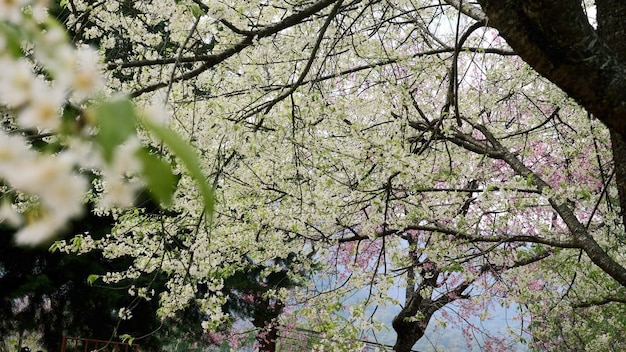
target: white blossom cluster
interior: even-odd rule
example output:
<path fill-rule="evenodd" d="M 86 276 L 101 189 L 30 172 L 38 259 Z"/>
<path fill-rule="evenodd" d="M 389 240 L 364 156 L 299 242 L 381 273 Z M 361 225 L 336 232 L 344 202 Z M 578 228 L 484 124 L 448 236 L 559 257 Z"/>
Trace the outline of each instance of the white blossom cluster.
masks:
<path fill-rule="evenodd" d="M 137 93 L 137 105 L 150 105 L 156 95 L 170 106 L 173 116 L 162 120 L 186 138 L 202 158 L 201 169 L 215 188 L 215 212 L 209 220 L 198 197 L 198 184 L 177 164 L 181 177 L 174 195 L 171 215 L 158 216 L 135 209 L 115 213 L 117 223 L 111 234 L 88 243 L 108 259 L 131 256 L 135 261 L 126 271 L 106 273 L 101 279 L 112 284 L 161 271 L 169 278 L 159 297 L 161 318 L 170 318 L 193 302 L 202 308 L 204 329 L 215 330 L 228 319 L 223 311 L 225 280 L 252 265 L 265 265 L 258 278 L 260 282 L 283 269 L 275 260 L 293 255 L 298 259 L 288 271 L 289 278 L 300 283 L 300 288 L 271 287 L 267 294 L 285 301 L 311 329 L 323 329 L 331 338 L 324 342 L 331 348 L 380 325 L 367 312 L 376 305 L 400 304 L 404 298 L 403 290 L 417 283 L 401 279 L 415 260 L 429 259 L 443 268 L 430 299 L 463 280 L 476 280 L 474 306 L 494 297 L 506 300 L 513 291 L 520 300 L 531 296 L 532 287 L 540 287 L 534 272 L 525 268 L 512 274 L 482 275 L 481 267 L 501 267 L 533 253 L 534 245 L 507 243 L 509 237 L 523 235 L 554 241 L 568 232 L 547 201 L 551 197 L 575 200 L 577 215 L 598 226 L 615 215 L 599 200 L 601 188 L 590 175 L 591 145 L 596 141 L 600 163 L 607 164 L 607 136 L 569 100 L 516 59 L 497 58 L 481 51 L 485 48 L 505 52 L 509 49 L 491 31 L 477 31 L 466 44 L 471 49 L 458 54 L 458 100 L 448 101 L 456 12 L 451 7 L 444 11 L 430 1 L 346 2 L 341 14 L 329 24 L 318 51 L 312 52 L 329 9 L 266 38 L 254 37 L 250 47 L 189 79 L 174 79 L 190 74 L 244 39 L 224 22 L 243 31 L 265 29 L 303 9 L 310 1 L 201 1 L 209 9 L 198 14 L 196 1 L 110 1 L 91 9 L 88 1 L 75 0 L 67 25 L 79 26 L 86 12 L 95 25 L 85 29 L 84 40 L 100 38 L 100 53 L 113 57 L 106 80 L 107 88 Z M 133 138 L 112 153 L 112 162 L 98 166 L 103 179 L 95 188 L 105 193 L 101 206 L 129 205 L 140 181 L 132 176 L 140 170 L 132 156 L 139 144 Z M 529 178 L 518 175 L 504 162 L 479 151 L 491 144 L 476 126 L 486 126 L 507 150 L 551 185 L 539 193 Z M 370 297 L 349 307 L 350 318 L 340 314 L 344 297 L 367 287 Z M 462 125 L 441 110 L 449 103 L 457 106 L 464 120 Z M 549 117 L 556 108 L 576 129 Z M 472 144 L 467 149 L 450 141 L 455 136 Z M 504 286 L 503 278 L 515 283 L 517 292 Z M 151 292 L 150 287 L 132 287 L 134 292 Z M 468 314 L 484 315 L 488 310 L 467 310 Z M 440 130 L 420 131 L 431 123 Z M 428 227 L 440 230 L 418 231 L 411 228 Z M 499 241 L 481 243 L 481 236 Z M 292 91 L 301 74 L 305 79 Z M 411 259 L 408 248 L 419 254 Z M 311 70 L 303 72 L 311 59 Z"/>
<path fill-rule="evenodd" d="M 17 228 L 15 243 L 29 246 L 47 243 L 72 220 L 82 215 L 85 196 L 91 186 L 83 171 L 101 173 L 102 206 L 130 206 L 134 200 L 134 192 L 142 182 L 135 180 L 129 181 L 129 177 L 138 173 L 141 167 L 134 154 L 139 144 L 131 138 L 116 149 L 110 162 L 104 162 L 101 148 L 93 143 L 93 134 L 98 131 L 97 121 L 91 121 L 88 110 L 94 99 L 103 99 L 104 80 L 101 70 L 99 53 L 88 45 L 72 46 L 66 33 L 59 23 L 49 17 L 45 0 L 0 1 L 0 111 L 5 113 L 4 129 L 0 131 L 0 177 L 6 186 L 0 211 L 0 220 Z M 32 140 L 40 140 L 57 147 L 41 150 L 33 147 Z M 70 114 L 71 109 L 81 110 L 85 113 Z M 28 201 L 20 202 L 24 195 Z"/>

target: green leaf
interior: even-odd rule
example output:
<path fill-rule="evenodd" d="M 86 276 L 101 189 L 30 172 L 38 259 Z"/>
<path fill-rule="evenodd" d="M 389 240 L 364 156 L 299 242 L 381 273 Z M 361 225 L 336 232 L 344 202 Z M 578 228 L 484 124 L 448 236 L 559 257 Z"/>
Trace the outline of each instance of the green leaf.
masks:
<path fill-rule="evenodd" d="M 584 200 L 590 200 L 592 195 L 591 194 L 588 190 L 584 189 L 583 189 L 579 191 Z"/>
<path fill-rule="evenodd" d="M 73 250 L 78 251 L 81 247 L 83 239 L 84 238 L 80 235 L 78 235 L 76 236 L 70 240 L 71 245 Z"/>
<path fill-rule="evenodd" d="M 199 5 L 195 4 L 190 4 L 189 7 L 191 12 L 194 17 L 194 18 L 198 18 L 202 16 L 206 15 L 205 11 L 201 9 Z"/>
<path fill-rule="evenodd" d="M 5 46 L 7 52 L 14 58 L 18 58 L 22 56 L 22 50 L 21 46 L 22 38 L 22 34 L 18 28 L 9 25 L 4 22 L 0 22 L 0 35 L 5 38 L 6 43 Z"/>
<path fill-rule="evenodd" d="M 206 13 L 205 11 L 201 9 L 199 5 L 194 3 L 190 3 L 192 4 L 187 4 L 187 8 L 190 10 L 192 15 L 196 18 L 200 17 L 201 16 L 206 15 Z M 180 0 L 175 0 L 175 3 L 178 4 L 182 1 Z"/>
<path fill-rule="evenodd" d="M 81 111 L 69 104 L 64 107 L 62 115 L 62 119 L 61 132 L 65 134 L 70 134 L 77 133 L 80 127 L 76 119 L 81 115 Z"/>
<path fill-rule="evenodd" d="M 131 335 L 127 334 L 124 334 L 120 336 L 122 342 L 126 343 L 130 345 L 132 345 L 134 341 L 134 339 Z"/>
<path fill-rule="evenodd" d="M 94 274 L 90 274 L 87 279 L 87 282 L 91 287 L 95 281 L 99 278 L 99 275 Z"/>
<path fill-rule="evenodd" d="M 142 148 L 137 152 L 137 154 L 142 163 L 142 175 L 152 195 L 156 201 L 165 205 L 166 206 L 170 206 L 172 202 L 172 197 L 177 185 L 178 179 L 173 173 L 170 164 L 155 155 L 150 153 L 146 149 Z"/>
<path fill-rule="evenodd" d="M 534 185 L 533 173 L 529 173 L 526 178 L 526 183 L 528 187 L 533 187 Z"/>
<path fill-rule="evenodd" d="M 115 149 L 121 144 L 127 140 L 129 136 L 135 134 L 136 130 L 136 117 L 134 109 L 130 101 L 126 99 L 115 101 L 105 102 L 98 105 L 89 112 L 90 117 L 94 118 L 99 130 L 96 140 L 102 149 L 104 157 L 107 162 L 111 161 Z"/>
<path fill-rule="evenodd" d="M 59 243 L 60 242 L 56 241 L 50 246 L 49 251 L 49 252 L 54 253 L 58 251 L 59 249 Z"/>
<path fill-rule="evenodd" d="M 461 264 L 452 259 L 450 259 L 450 264 L 443 268 L 444 272 L 463 272 L 464 270 Z"/>
<path fill-rule="evenodd" d="M 214 207 L 214 196 L 212 187 L 208 184 L 200 166 L 200 161 L 194 149 L 189 144 L 173 131 L 165 127 L 144 119 L 145 127 L 155 135 L 162 140 L 164 144 L 168 146 L 175 156 L 180 159 L 198 185 L 204 204 L 204 209 L 208 216 L 212 216 Z"/>

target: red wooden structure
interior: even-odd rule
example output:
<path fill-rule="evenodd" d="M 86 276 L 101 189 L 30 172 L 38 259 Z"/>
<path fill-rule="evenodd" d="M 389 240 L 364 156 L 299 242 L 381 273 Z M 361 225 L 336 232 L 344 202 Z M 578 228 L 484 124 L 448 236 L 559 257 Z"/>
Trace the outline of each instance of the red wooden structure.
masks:
<path fill-rule="evenodd" d="M 66 337 L 64 336 L 62 340 L 62 345 L 61 352 L 89 352 L 93 351 L 104 352 L 139 352 L 140 350 L 138 344 L 131 344 L 119 342 L 91 339 L 71 337 Z"/>

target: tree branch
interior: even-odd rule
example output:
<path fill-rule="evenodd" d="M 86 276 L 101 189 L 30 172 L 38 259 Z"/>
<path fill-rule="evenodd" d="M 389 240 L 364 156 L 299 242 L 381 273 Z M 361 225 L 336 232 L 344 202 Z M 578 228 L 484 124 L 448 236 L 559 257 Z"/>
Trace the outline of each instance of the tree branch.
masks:
<path fill-rule="evenodd" d="M 184 74 L 177 76 L 166 82 L 157 83 L 143 88 L 130 93 L 130 97 L 136 97 L 148 92 L 154 91 L 167 86 L 171 83 L 191 79 L 240 52 L 254 43 L 254 38 L 259 39 L 271 36 L 285 29 L 299 24 L 303 20 L 317 13 L 338 0 L 322 0 L 299 12 L 292 14 L 281 21 L 258 31 L 253 31 L 254 35 L 250 35 L 246 36 L 236 44 L 218 54 L 209 56 L 204 60 L 202 65 L 195 69 Z M 185 62 L 181 60 L 178 62 Z"/>
<path fill-rule="evenodd" d="M 572 305 L 575 308 L 586 308 L 594 306 L 599 306 L 608 304 L 613 303 L 622 303 L 622 304 L 626 303 L 626 297 L 606 297 L 598 299 L 586 301 L 577 303 Z"/>
<path fill-rule="evenodd" d="M 557 85 L 610 128 L 620 134 L 626 135 L 626 67 L 598 35 L 595 30 L 589 23 L 579 0 L 524 0 L 478 0 L 489 19 L 488 24 L 498 30 L 520 57 L 541 74 Z"/>

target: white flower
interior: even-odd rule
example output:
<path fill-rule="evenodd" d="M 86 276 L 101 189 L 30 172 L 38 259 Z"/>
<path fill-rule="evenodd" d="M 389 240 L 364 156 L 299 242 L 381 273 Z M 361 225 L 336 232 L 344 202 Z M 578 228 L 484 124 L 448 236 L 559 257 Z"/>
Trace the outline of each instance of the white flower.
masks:
<path fill-rule="evenodd" d="M 6 178 L 15 173 L 16 164 L 21 163 L 33 157 L 35 153 L 31 152 L 24 139 L 18 136 L 12 136 L 0 131 L 0 178 Z"/>
<path fill-rule="evenodd" d="M 34 47 L 34 54 L 37 61 L 42 64 L 52 73 L 53 79 L 57 82 L 57 86 L 68 87 L 71 83 L 77 60 L 74 48 L 67 44 L 67 39 L 66 32 L 58 26 L 52 26 L 44 31 L 41 37 L 40 44 Z"/>
<path fill-rule="evenodd" d="M 56 85 L 65 89 L 69 90 L 72 85 L 77 58 L 73 49 L 66 45 L 57 45 L 53 54 L 48 53 L 43 50 L 41 52 L 37 52 L 37 59 L 41 62 L 45 64 L 48 69 L 53 73 Z"/>
<path fill-rule="evenodd" d="M 14 168 L 6 173 L 6 178 L 12 186 L 18 189 L 29 193 L 36 194 L 48 188 L 51 183 L 56 183 L 60 174 L 66 173 L 62 164 L 58 163 L 52 158 L 41 158 L 31 157 L 14 164 Z"/>
<path fill-rule="evenodd" d="M 137 152 L 141 146 L 140 141 L 136 138 L 129 138 L 126 142 L 118 147 L 115 151 L 113 159 L 110 166 L 110 171 L 115 174 L 122 176 L 123 175 L 134 175 L 141 171 L 142 164 L 137 157 Z"/>
<path fill-rule="evenodd" d="M 84 177 L 76 175 L 65 175 L 62 179 L 57 180 L 43 191 L 39 193 L 42 202 L 50 211 L 54 216 L 65 220 L 77 217 L 83 213 L 83 199 L 88 188 L 88 184 Z"/>
<path fill-rule="evenodd" d="M 65 222 L 52 216 L 45 216 L 35 221 L 30 223 L 15 234 L 15 240 L 16 244 L 21 245 L 35 246 L 46 242 L 52 239 L 57 232 L 62 228 Z"/>
<path fill-rule="evenodd" d="M 166 106 L 166 98 L 162 91 L 158 91 L 151 97 L 151 104 L 144 110 L 145 118 L 149 121 L 155 123 L 159 125 L 166 125 L 169 123 L 171 114 L 168 110 Z"/>
<path fill-rule="evenodd" d="M 98 206 L 103 208 L 118 207 L 123 207 L 121 208 L 132 206 L 134 202 L 136 193 L 140 187 L 140 183 L 136 182 L 130 182 L 119 176 L 106 177 L 106 173 L 104 176 L 104 185 L 105 191 L 102 198 L 99 202 Z"/>
<path fill-rule="evenodd" d="M 61 221 L 66 221 L 81 214 L 83 210 L 83 198 L 88 189 L 88 183 L 85 178 L 74 173 L 69 158 L 57 157 L 47 157 L 45 158 L 32 158 L 15 165 L 11 173 L 7 173 L 7 181 L 17 189 L 37 196 L 49 215 L 54 217 Z"/>
<path fill-rule="evenodd" d="M 82 168 L 88 170 L 100 169 L 104 167 L 105 163 L 102 157 L 101 151 L 92 143 L 79 138 L 68 139 L 68 150 L 65 150 L 64 157 L 69 158 L 71 162 L 78 165 Z"/>
<path fill-rule="evenodd" d="M 44 43 L 50 46 L 56 46 L 67 47 L 67 34 L 61 26 L 54 26 L 47 29 L 43 34 L 42 38 Z"/>
<path fill-rule="evenodd" d="M 48 5 L 49 5 L 47 0 L 35 0 L 31 5 L 33 18 L 39 23 L 43 23 L 46 19 L 48 15 Z"/>
<path fill-rule="evenodd" d="M 108 12 L 112 12 L 113 13 L 118 11 L 119 7 L 119 3 L 116 1 L 109 1 L 105 3 L 105 7 Z"/>
<path fill-rule="evenodd" d="M 34 82 L 31 91 L 30 102 L 18 115 L 17 121 L 20 126 L 24 128 L 28 128 L 50 130 L 54 131 L 60 127 L 61 121 L 61 108 L 65 99 L 65 95 L 62 89 L 56 89 L 53 87 L 49 87 L 42 81 L 38 80 Z"/>
<path fill-rule="evenodd" d="M 0 223 L 4 222 L 13 227 L 18 227 L 22 225 L 23 221 L 22 215 L 14 209 L 14 205 L 7 201 L 3 201 L 0 207 Z"/>
<path fill-rule="evenodd" d="M 17 61 L 8 60 L 0 60 L 0 100 L 9 107 L 14 108 L 26 103 L 30 98 L 32 91 L 32 85 L 35 78 L 30 64 L 24 59 Z"/>
<path fill-rule="evenodd" d="M 83 46 L 76 51 L 76 64 L 75 71 L 73 74 L 73 80 L 71 83 L 71 87 L 74 91 L 74 98 L 79 101 L 84 99 L 101 89 L 105 85 L 98 66 L 99 62 L 99 57 L 97 51 L 87 46 Z"/>
<path fill-rule="evenodd" d="M 16 234 L 16 243 L 26 245 L 34 245 L 48 240 L 70 219 L 80 215 L 83 210 L 83 199 L 88 189 L 88 184 L 85 178 L 73 172 L 74 158 L 64 153 L 54 156 L 41 157 L 32 152 L 21 138 L 0 133 L 0 177 L 17 190 L 37 196 L 42 207 L 41 211 L 44 215 L 39 219 L 33 220 Z M 13 211 L 10 204 L 3 204 L 0 210 L 0 220 L 19 226 L 22 218 Z"/>
<path fill-rule="evenodd" d="M 136 192 L 141 188 L 142 184 L 140 180 L 133 177 L 141 171 L 142 166 L 141 162 L 137 157 L 137 150 L 141 147 L 140 142 L 137 138 L 131 138 L 115 150 L 113 159 L 110 164 L 105 167 L 102 173 L 102 178 L 104 186 L 104 192 L 103 197 L 98 205 L 105 208 L 110 207 L 128 207 L 133 205 Z"/>
<path fill-rule="evenodd" d="M 120 308 L 118 315 L 122 320 L 128 320 L 132 318 L 132 311 L 126 308 Z"/>
<path fill-rule="evenodd" d="M 19 23 L 23 16 L 22 12 L 22 8 L 28 3 L 28 0 L 0 0 L 0 20 L 4 20 L 15 23 Z"/>

